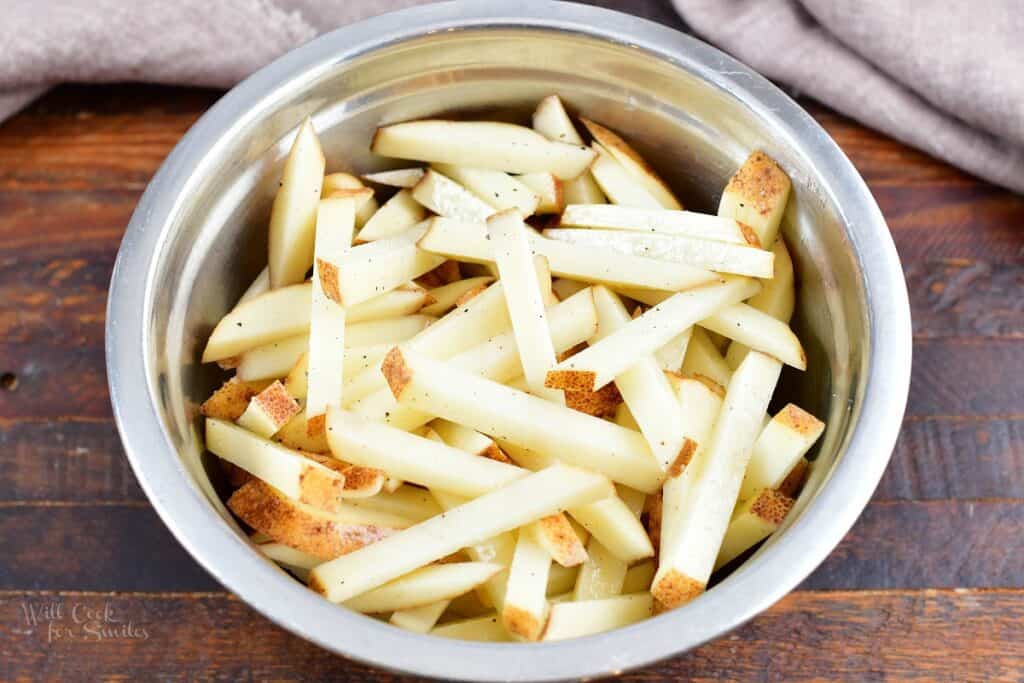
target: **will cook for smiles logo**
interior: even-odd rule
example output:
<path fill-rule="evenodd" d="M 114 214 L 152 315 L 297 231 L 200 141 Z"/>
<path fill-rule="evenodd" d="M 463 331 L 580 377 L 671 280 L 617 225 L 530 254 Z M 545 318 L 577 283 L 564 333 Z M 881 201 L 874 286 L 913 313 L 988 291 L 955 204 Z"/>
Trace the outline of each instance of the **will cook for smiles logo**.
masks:
<path fill-rule="evenodd" d="M 22 633 L 29 635 L 37 633 L 49 643 L 64 642 L 88 642 L 95 643 L 118 640 L 147 640 L 151 636 L 145 625 L 138 624 L 117 611 L 108 601 L 98 605 L 56 599 L 41 601 L 21 601 L 20 606 L 20 617 L 25 627 Z"/>

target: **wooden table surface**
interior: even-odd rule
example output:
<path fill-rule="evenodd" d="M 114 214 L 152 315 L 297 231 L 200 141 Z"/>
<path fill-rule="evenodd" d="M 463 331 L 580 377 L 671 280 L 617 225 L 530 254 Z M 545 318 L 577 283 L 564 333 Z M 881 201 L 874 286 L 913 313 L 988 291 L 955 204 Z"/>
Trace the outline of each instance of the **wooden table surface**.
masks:
<path fill-rule="evenodd" d="M 108 282 L 123 230 L 142 190 L 171 147 L 217 96 L 217 92 L 138 86 L 62 87 L 0 127 L 0 629 L 0 680 L 80 679 L 169 680 L 396 680 L 393 676 L 335 657 L 278 628 L 226 592 L 188 557 L 157 518 L 132 475 L 113 425 L 104 371 L 104 309 Z M 810 108 L 863 173 L 888 220 L 905 268 L 915 320 L 913 381 L 903 431 L 887 474 L 857 525 L 827 561 L 794 593 L 738 631 L 680 657 L 626 676 L 625 680 L 1024 680 L 1024 199 L 988 185 L 817 106 Z"/>

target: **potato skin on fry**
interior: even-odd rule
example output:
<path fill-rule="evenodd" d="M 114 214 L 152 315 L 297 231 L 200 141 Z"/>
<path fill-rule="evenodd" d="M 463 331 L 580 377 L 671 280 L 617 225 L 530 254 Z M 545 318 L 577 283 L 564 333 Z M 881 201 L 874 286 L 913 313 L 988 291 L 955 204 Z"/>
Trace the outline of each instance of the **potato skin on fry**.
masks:
<path fill-rule="evenodd" d="M 250 400 L 258 393 L 251 385 L 236 378 L 232 377 L 213 393 L 200 407 L 200 411 L 203 416 L 221 419 L 233 422 L 239 418 L 248 407 Z"/>

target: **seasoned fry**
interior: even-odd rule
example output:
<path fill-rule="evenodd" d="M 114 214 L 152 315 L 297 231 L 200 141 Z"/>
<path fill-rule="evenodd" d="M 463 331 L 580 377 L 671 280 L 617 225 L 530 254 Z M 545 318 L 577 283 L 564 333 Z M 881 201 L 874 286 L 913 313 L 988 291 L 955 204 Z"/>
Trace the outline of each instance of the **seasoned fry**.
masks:
<path fill-rule="evenodd" d="M 696 212 L 653 209 L 641 209 L 609 204 L 579 205 L 566 205 L 559 224 L 566 227 L 582 227 L 651 233 L 698 238 L 761 247 L 753 232 L 745 232 L 743 226 L 734 219 Z"/>
<path fill-rule="evenodd" d="M 358 242 L 368 242 L 394 236 L 412 227 L 423 220 L 426 216 L 426 212 L 422 204 L 415 200 L 410 190 L 404 189 L 396 193 L 374 213 L 359 232 L 356 238 Z"/>
<path fill-rule="evenodd" d="M 551 173 L 530 173 L 517 176 L 520 182 L 535 193 L 539 200 L 534 210 L 535 214 L 559 214 L 565 207 L 564 183 Z M 574 182 L 579 179 L 576 179 L 568 182 Z"/>
<path fill-rule="evenodd" d="M 771 419 L 761 432 L 754 444 L 752 454 L 744 476 L 739 495 L 739 500 L 747 500 L 759 489 L 775 489 L 781 486 L 787 476 L 813 445 L 824 431 L 824 423 L 791 402 Z"/>
<path fill-rule="evenodd" d="M 524 218 L 536 213 L 541 196 L 522 181 L 522 177 L 514 177 L 500 171 L 456 166 L 449 164 L 434 164 L 434 168 L 442 174 L 460 184 L 490 206 L 494 211 L 515 210 Z M 450 214 L 438 212 L 445 216 Z"/>
<path fill-rule="evenodd" d="M 550 140 L 583 146 L 583 140 L 570 120 L 558 95 L 552 95 L 542 99 L 533 115 L 532 121 L 534 130 Z M 586 171 L 578 177 L 563 182 L 564 201 L 570 203 L 599 203 L 605 201 L 604 196 L 590 172 Z"/>
<path fill-rule="evenodd" d="M 771 248 L 778 233 L 779 225 L 787 203 L 792 183 L 775 161 L 762 151 L 754 151 L 732 177 L 722 194 L 717 215 L 735 219 L 748 225 L 758 236 L 760 243 L 766 248 Z"/>
<path fill-rule="evenodd" d="M 793 499 L 772 489 L 761 489 L 739 506 L 734 513 L 724 536 L 715 564 L 715 569 L 722 567 L 773 533 L 782 522 L 794 503 Z"/>
<path fill-rule="evenodd" d="M 492 206 L 455 180 L 433 169 L 429 169 L 421 180 L 411 191 L 411 196 L 417 202 L 436 214 L 457 220 L 472 222 L 483 222 L 496 211 Z"/>
<path fill-rule="evenodd" d="M 264 438 L 270 438 L 289 422 L 295 414 L 301 410 L 300 406 L 288 393 L 284 386 L 279 381 L 275 381 L 268 387 L 252 397 L 244 413 L 237 419 L 237 423 L 242 427 Z"/>
<path fill-rule="evenodd" d="M 415 186 L 424 175 L 425 169 L 417 167 L 398 169 L 388 171 L 384 171 L 362 175 L 363 179 L 378 184 L 402 188 L 411 188 Z"/>
<path fill-rule="evenodd" d="M 427 633 L 433 628 L 452 601 L 445 599 L 418 607 L 395 611 L 389 619 L 389 623 L 400 628 L 417 633 Z"/>
<path fill-rule="evenodd" d="M 694 327 L 683 363 L 682 370 L 684 374 L 704 376 L 723 386 L 727 386 L 731 378 L 733 372 L 704 329 L 700 327 Z"/>
<path fill-rule="evenodd" d="M 653 612 L 653 603 L 650 593 L 636 593 L 597 600 L 563 602 L 552 605 L 547 627 L 541 640 L 551 641 L 590 635 L 622 627 L 652 616 Z"/>
<path fill-rule="evenodd" d="M 429 290 L 428 295 L 433 301 L 421 310 L 425 315 L 442 316 L 456 306 L 469 300 L 474 296 L 482 292 L 496 279 L 490 276 L 478 276 L 455 281 Z"/>
<path fill-rule="evenodd" d="M 659 209 L 664 208 L 660 201 L 648 191 L 640 181 L 632 175 L 605 149 L 599 143 L 595 142 L 592 147 L 597 156 L 589 169 L 600 189 L 612 203 L 625 206 L 647 209 Z"/>
<path fill-rule="evenodd" d="M 638 153 L 619 136 L 609 129 L 584 117 L 581 121 L 598 144 L 612 156 L 625 170 L 632 178 L 639 182 L 648 193 L 657 200 L 660 205 L 667 209 L 681 210 L 682 206 L 665 183 Z"/>
<path fill-rule="evenodd" d="M 720 310 L 700 322 L 701 326 L 761 352 L 774 357 L 796 369 L 805 370 L 807 364 L 806 355 L 799 340 L 787 324 L 747 304 L 739 303 Z"/>
<path fill-rule="evenodd" d="M 545 624 L 548 606 L 546 596 L 546 591 L 551 563 L 551 558 L 527 527 L 519 531 L 510 569 L 505 598 L 501 612 L 503 624 L 509 632 L 525 640 L 534 641 L 539 640 Z"/>
<path fill-rule="evenodd" d="M 345 602 L 345 606 L 356 611 L 366 613 L 381 613 L 411 609 L 444 600 L 448 600 L 467 592 L 488 579 L 503 568 L 500 564 L 485 562 L 456 562 L 426 566 L 358 596 Z"/>

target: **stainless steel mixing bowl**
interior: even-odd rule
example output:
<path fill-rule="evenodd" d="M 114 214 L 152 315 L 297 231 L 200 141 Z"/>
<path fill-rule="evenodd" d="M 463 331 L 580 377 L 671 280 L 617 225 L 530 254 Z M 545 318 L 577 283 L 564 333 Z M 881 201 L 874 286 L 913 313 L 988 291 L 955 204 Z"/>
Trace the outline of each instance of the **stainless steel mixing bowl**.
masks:
<path fill-rule="evenodd" d="M 159 514 L 185 548 L 217 579 L 268 618 L 327 649 L 374 665 L 448 679 L 547 680 L 613 673 L 685 651 L 734 628 L 781 598 L 813 570 L 839 542 L 864 507 L 886 466 L 900 426 L 909 384 L 911 341 L 909 307 L 900 264 L 882 216 L 861 178 L 827 134 L 797 104 L 756 73 L 696 39 L 639 19 L 584 6 L 527 0 L 514 2 L 455 2 L 401 11 L 335 31 L 284 56 L 228 93 L 184 137 L 149 185 L 127 229 L 111 285 L 107 329 L 107 364 L 115 415 L 134 471 Z M 807 347 L 809 371 L 785 373 L 781 394 L 828 421 L 811 480 L 783 528 L 750 561 L 686 607 L 618 631 L 555 644 L 481 644 L 414 635 L 330 604 L 260 557 L 226 512 L 206 472 L 213 472 L 198 435 L 197 405 L 222 378 L 220 371 L 197 363 L 206 336 L 264 264 L 268 211 L 291 136 L 301 119 L 312 115 L 332 168 L 364 171 L 385 167 L 366 147 L 378 123 L 431 115 L 476 113 L 524 121 L 539 98 L 558 92 L 572 108 L 621 131 L 679 191 L 688 207 L 713 211 L 723 184 L 750 151 L 761 147 L 781 162 L 795 185 L 783 231 L 794 253 L 800 285 L 795 328 Z"/>

